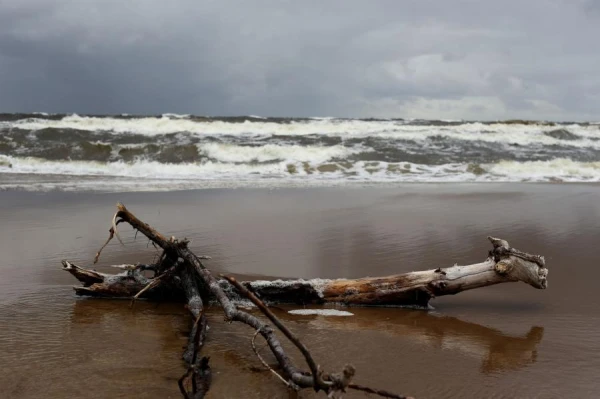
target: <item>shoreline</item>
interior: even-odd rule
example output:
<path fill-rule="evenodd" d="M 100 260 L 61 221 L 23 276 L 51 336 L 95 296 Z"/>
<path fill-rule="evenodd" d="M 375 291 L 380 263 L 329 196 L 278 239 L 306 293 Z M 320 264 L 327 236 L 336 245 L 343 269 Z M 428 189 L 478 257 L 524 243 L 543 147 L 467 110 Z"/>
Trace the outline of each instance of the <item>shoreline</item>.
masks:
<path fill-rule="evenodd" d="M 574 186 L 600 186 L 600 181 L 442 181 L 371 181 L 347 180 L 343 181 L 329 180 L 278 180 L 274 179 L 240 180 L 214 180 L 140 179 L 133 179 L 129 177 L 100 176 L 90 175 L 47 175 L 20 173 L 0 173 L 0 192 L 8 193 L 13 192 L 46 193 L 56 192 L 109 194 L 142 192 L 146 193 L 161 192 L 168 192 L 177 193 L 191 191 L 220 190 L 319 190 L 336 189 L 340 190 L 387 189 L 391 190 L 404 188 L 435 187 L 463 189 L 472 187 L 493 188 L 507 186 L 521 187 L 532 186 L 553 186 L 557 185 Z M 94 184 L 101 188 L 93 188 Z"/>

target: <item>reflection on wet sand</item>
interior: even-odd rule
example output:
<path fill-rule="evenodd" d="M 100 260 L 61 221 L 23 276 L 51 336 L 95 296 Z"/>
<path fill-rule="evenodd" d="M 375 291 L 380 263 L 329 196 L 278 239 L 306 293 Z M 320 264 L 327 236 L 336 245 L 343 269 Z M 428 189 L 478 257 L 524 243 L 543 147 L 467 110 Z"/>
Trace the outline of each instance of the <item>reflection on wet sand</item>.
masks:
<path fill-rule="evenodd" d="M 391 340 L 410 341 L 411 345 L 421 345 L 437 352 L 454 351 L 481 361 L 480 370 L 482 374 L 502 373 L 519 371 L 535 363 L 538 356 L 538 348 L 543 339 L 544 327 L 533 326 L 524 335 L 512 335 L 480 324 L 421 310 L 395 309 L 351 309 L 355 316 L 347 317 L 301 316 L 287 314 L 287 308 L 273 307 L 274 312 L 294 330 L 304 332 L 309 342 L 315 339 L 319 343 L 320 336 L 329 339 L 358 331 L 383 333 Z M 140 337 L 151 338 L 160 349 L 158 354 L 164 364 L 156 367 L 169 370 L 167 378 L 172 379 L 179 369 L 183 370 L 178 348 L 172 344 L 176 336 L 183 345 L 190 327 L 190 323 L 181 305 L 140 302 L 132 312 L 127 300 L 75 300 L 71 317 L 71 328 L 78 329 L 89 327 L 100 330 L 110 329 L 112 325 L 118 325 L 125 335 L 114 346 L 130 345 L 139 346 Z M 280 387 L 270 381 L 268 374 L 255 372 L 259 365 L 247 346 L 250 333 L 246 327 L 223 323 L 221 310 L 217 307 L 209 310 L 209 323 L 217 333 L 210 334 L 206 352 L 214 361 L 214 367 L 224 374 L 223 379 L 234 369 L 237 377 L 264 394 L 280 391 Z M 343 351 L 323 351 L 316 349 L 315 354 L 327 362 L 327 357 L 338 357 Z M 234 394 L 231 387 L 220 386 L 218 376 L 214 388 L 218 392 Z M 122 374 L 135 374 L 137 369 L 118 367 Z M 152 322 L 161 317 L 162 323 Z M 171 319 L 171 323 L 164 323 L 165 318 Z"/>
<path fill-rule="evenodd" d="M 544 327 L 532 326 L 524 336 L 512 336 L 495 329 L 470 322 L 421 310 L 394 309 L 389 311 L 376 309 L 352 309 L 355 316 L 349 317 L 295 316 L 284 313 L 278 314 L 282 319 L 308 322 L 311 327 L 325 329 L 350 330 L 375 330 L 437 349 L 448 350 L 456 350 L 482 360 L 481 372 L 486 374 L 496 372 L 515 371 L 535 363 L 538 355 L 538 346 L 543 339 Z"/>
<path fill-rule="evenodd" d="M 91 386 L 110 383 L 112 389 L 105 390 L 106 397 L 125 392 L 138 395 L 145 390 L 144 397 L 159 398 L 169 397 L 178 398 L 177 380 L 185 370 L 185 365 L 181 357 L 191 326 L 189 315 L 182 304 L 138 301 L 132 310 L 128 300 L 94 299 L 74 300 L 70 322 L 71 333 L 76 337 L 77 346 L 86 346 L 92 359 L 86 367 L 91 376 L 85 382 Z M 214 375 L 210 395 L 215 398 L 244 397 L 279 397 L 286 392 L 279 381 L 263 370 L 248 346 L 248 338 L 253 332 L 245 326 L 224 322 L 221 309 L 213 308 L 208 311 L 210 330 L 204 352 L 210 359 Z M 135 384 L 137 391 L 131 391 L 130 386 Z M 254 395 L 246 395 L 244 391 L 250 391 Z M 236 384 L 231 384 L 231 378 L 235 378 Z"/>
<path fill-rule="evenodd" d="M 77 328 L 83 325 L 94 325 L 105 328 L 113 324 L 117 324 L 125 329 L 143 329 L 143 324 L 150 323 L 156 318 L 170 318 L 170 325 L 148 326 L 155 332 L 153 335 L 166 341 L 171 341 L 175 333 L 181 333 L 182 339 L 187 340 L 187 319 L 183 318 L 184 311 L 183 304 L 164 302 L 137 301 L 134 307 L 130 306 L 131 302 L 127 299 L 117 299 L 78 298 L 73 303 L 70 320 L 72 328 Z M 161 334 L 168 335 L 161 338 Z"/>

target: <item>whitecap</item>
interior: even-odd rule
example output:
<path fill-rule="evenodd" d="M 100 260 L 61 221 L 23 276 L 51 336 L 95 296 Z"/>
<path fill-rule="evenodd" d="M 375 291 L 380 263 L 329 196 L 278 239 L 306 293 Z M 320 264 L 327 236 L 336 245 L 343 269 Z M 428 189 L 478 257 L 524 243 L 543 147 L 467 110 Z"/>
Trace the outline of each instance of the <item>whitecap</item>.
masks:
<path fill-rule="evenodd" d="M 588 124 L 553 125 L 548 123 L 526 124 L 466 122 L 454 125 L 434 126 L 426 124 L 412 125 L 405 121 L 385 120 L 364 120 L 325 118 L 302 120 L 293 120 L 288 123 L 280 123 L 268 119 L 258 120 L 247 120 L 241 123 L 222 120 L 202 120 L 190 119 L 188 115 L 166 114 L 160 117 L 147 117 L 126 119 L 122 118 L 80 116 L 73 114 L 58 120 L 31 118 L 3 123 L 8 127 L 35 130 L 47 128 L 73 129 L 108 132 L 116 135 L 130 133 L 152 136 L 184 132 L 200 137 L 225 135 L 247 137 L 267 137 L 271 135 L 287 136 L 310 135 L 340 136 L 346 138 L 362 138 L 369 137 L 388 138 L 421 142 L 425 141 L 432 137 L 444 137 L 455 140 L 470 141 L 477 141 L 507 145 L 517 144 L 521 146 L 536 145 L 565 145 L 564 141 L 544 134 L 560 127 L 580 137 L 567 143 L 572 147 L 600 149 L 600 130 L 598 125 Z"/>

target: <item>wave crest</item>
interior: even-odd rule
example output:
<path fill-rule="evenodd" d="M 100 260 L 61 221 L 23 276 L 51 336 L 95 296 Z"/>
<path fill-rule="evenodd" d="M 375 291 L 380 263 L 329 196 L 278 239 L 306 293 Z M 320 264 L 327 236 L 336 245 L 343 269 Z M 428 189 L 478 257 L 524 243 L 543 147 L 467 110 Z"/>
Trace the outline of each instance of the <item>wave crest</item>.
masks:
<path fill-rule="evenodd" d="M 162 180 L 176 179 L 192 181 L 243 181 L 255 181 L 269 179 L 276 185 L 284 186 L 296 180 L 309 181 L 372 182 L 400 183 L 406 182 L 600 182 L 600 162 L 578 162 L 567 159 L 557 159 L 549 161 L 504 161 L 486 164 L 471 164 L 455 163 L 439 165 L 428 165 L 405 162 L 333 161 L 322 158 L 323 162 L 312 161 L 283 160 L 267 163 L 247 163 L 221 162 L 210 160 L 194 163 L 164 164 L 156 161 L 116 162 L 109 163 L 89 161 L 50 161 L 38 158 L 27 158 L 0 156 L 0 174 L 16 174 L 86 176 L 94 176 Z"/>

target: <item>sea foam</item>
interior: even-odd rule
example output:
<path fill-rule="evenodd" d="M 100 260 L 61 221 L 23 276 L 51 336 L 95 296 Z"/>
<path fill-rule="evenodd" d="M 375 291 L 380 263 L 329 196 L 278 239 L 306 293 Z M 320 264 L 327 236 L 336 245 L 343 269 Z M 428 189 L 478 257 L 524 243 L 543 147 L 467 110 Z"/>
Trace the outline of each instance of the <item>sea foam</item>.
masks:
<path fill-rule="evenodd" d="M 413 182 L 535 182 L 600 182 L 600 162 L 577 162 L 567 159 L 557 159 L 549 161 L 528 161 L 524 162 L 508 161 L 476 165 L 456 163 L 439 165 L 425 165 L 410 163 L 362 162 L 341 165 L 335 162 L 326 164 L 284 161 L 269 163 L 227 163 L 208 161 L 197 163 L 164 164 L 156 161 L 118 162 L 107 163 L 88 161 L 52 161 L 39 158 L 0 156 L 0 173 L 11 174 L 61 175 L 78 176 L 97 176 L 162 180 L 174 179 L 204 181 L 202 180 L 255 181 L 263 179 L 276 179 L 272 185 L 286 186 L 294 181 L 324 181 L 402 183 Z"/>
<path fill-rule="evenodd" d="M 31 118 L 0 124 L 6 127 L 14 127 L 33 131 L 47 128 L 105 132 L 116 134 L 126 133 L 153 136 L 185 132 L 201 137 L 210 136 L 244 136 L 263 137 L 272 135 L 285 136 L 319 135 L 363 138 L 368 137 L 390 138 L 420 141 L 433 137 L 445 137 L 451 139 L 467 141 L 479 141 L 502 144 L 531 145 L 533 144 L 552 145 L 564 144 L 564 140 L 546 134 L 561 128 L 567 129 L 579 138 L 569 143 L 570 146 L 600 148 L 600 126 L 591 124 L 584 125 L 574 124 L 557 126 L 545 123 L 537 124 L 519 124 L 468 122 L 458 124 L 437 126 L 433 125 L 414 125 L 406 121 L 388 120 L 315 119 L 305 120 L 292 120 L 286 123 L 265 120 L 236 122 L 221 120 L 190 119 L 185 115 L 166 114 L 159 117 L 126 118 L 94 117 L 71 115 L 58 120 Z"/>

